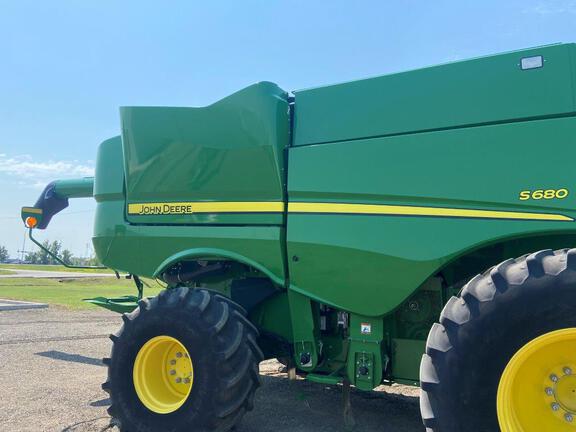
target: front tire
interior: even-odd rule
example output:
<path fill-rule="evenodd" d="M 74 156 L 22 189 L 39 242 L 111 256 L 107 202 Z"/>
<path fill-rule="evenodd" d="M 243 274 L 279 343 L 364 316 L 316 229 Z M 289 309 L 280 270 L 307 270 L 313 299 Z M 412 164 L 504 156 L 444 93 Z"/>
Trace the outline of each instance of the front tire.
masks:
<path fill-rule="evenodd" d="M 151 300 L 141 300 L 137 309 L 132 313 L 123 315 L 124 323 L 119 332 L 111 337 L 113 344 L 111 355 L 105 362 L 108 366 L 108 380 L 101 386 L 110 394 L 111 404 L 108 410 L 113 422 L 124 432 L 168 431 L 173 432 L 222 432 L 230 430 L 253 406 L 254 394 L 259 385 L 258 365 L 262 358 L 262 354 L 256 343 L 258 331 L 246 318 L 244 310 L 229 299 L 205 290 L 196 290 L 180 287 L 166 290 Z"/>
<path fill-rule="evenodd" d="M 431 328 L 421 366 L 421 415 L 428 432 L 489 432 L 576 431 L 576 376 L 572 374 L 576 369 L 576 249 L 555 251 L 542 251 L 518 259 L 506 261 L 471 280 L 463 289 L 460 296 L 451 298 L 441 314 L 439 322 Z"/>

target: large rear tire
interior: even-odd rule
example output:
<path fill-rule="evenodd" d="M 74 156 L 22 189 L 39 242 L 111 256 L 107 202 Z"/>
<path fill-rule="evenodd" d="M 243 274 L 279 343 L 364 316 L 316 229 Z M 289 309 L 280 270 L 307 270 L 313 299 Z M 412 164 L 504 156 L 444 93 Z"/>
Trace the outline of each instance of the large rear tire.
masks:
<path fill-rule="evenodd" d="M 542 251 L 518 259 L 506 261 L 471 280 L 463 289 L 459 297 L 452 297 L 446 305 L 437 324 L 431 328 L 421 365 L 421 415 L 428 432 L 492 432 L 500 430 L 507 432 L 576 431 L 576 374 L 576 340 L 576 249 L 555 251 Z"/>
<path fill-rule="evenodd" d="M 115 424 L 124 432 L 164 431 L 177 432 L 222 432 L 230 430 L 253 406 L 254 394 L 259 385 L 258 365 L 262 358 L 262 354 L 256 342 L 258 335 L 256 328 L 246 319 L 244 310 L 227 298 L 204 290 L 195 290 L 182 287 L 163 291 L 155 299 L 139 301 L 139 306 L 133 313 L 123 315 L 124 323 L 119 332 L 111 337 L 113 344 L 111 357 L 103 360 L 108 366 L 108 380 L 101 386 L 110 394 L 111 404 L 108 410 Z"/>

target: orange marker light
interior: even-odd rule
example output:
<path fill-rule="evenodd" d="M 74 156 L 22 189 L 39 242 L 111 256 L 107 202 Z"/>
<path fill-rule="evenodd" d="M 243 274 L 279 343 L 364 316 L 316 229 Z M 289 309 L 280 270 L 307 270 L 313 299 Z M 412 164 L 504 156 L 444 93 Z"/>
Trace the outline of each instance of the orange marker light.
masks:
<path fill-rule="evenodd" d="M 37 226 L 38 222 L 37 218 L 32 216 L 25 218 L 25 223 L 26 227 L 30 228 L 34 228 Z"/>

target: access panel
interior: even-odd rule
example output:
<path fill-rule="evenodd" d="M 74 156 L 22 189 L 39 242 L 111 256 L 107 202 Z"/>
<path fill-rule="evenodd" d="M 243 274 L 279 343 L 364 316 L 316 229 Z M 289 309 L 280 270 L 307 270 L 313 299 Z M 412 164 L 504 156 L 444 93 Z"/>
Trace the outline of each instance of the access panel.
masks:
<path fill-rule="evenodd" d="M 287 94 L 274 84 L 263 82 L 244 89 L 212 105 L 201 108 L 150 107 L 126 107 L 121 109 L 122 121 L 122 137 L 126 178 L 127 218 L 131 223 L 176 224 L 281 224 L 283 208 L 284 150 L 288 142 L 288 111 Z"/>

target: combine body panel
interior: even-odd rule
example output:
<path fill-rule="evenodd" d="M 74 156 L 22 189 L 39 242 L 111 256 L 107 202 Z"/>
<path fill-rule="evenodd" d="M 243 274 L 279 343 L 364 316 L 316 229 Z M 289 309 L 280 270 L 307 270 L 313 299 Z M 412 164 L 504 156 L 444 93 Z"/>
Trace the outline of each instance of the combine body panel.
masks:
<path fill-rule="evenodd" d="M 285 170 L 285 151 L 289 137 L 287 94 L 271 83 L 259 83 L 205 108 L 122 108 L 123 136 L 106 141 L 100 148 L 97 163 L 97 172 L 106 172 L 101 181 L 97 173 L 95 196 L 98 203 L 94 242 L 96 252 L 102 263 L 117 269 L 149 277 L 156 276 L 168 266 L 186 258 L 202 258 L 207 255 L 230 257 L 255 266 L 280 283 L 284 281 L 283 225 Z"/>
<path fill-rule="evenodd" d="M 231 394 L 233 410 L 215 420 L 189 412 L 195 393 L 179 385 L 193 385 L 194 357 L 222 354 L 222 343 L 238 348 L 256 364 L 261 357 L 277 357 L 315 382 L 351 384 L 368 391 L 386 381 L 422 385 L 422 414 L 428 430 L 462 431 L 468 404 L 480 430 L 532 430 L 509 397 L 523 368 L 507 362 L 525 344 L 533 351 L 544 347 L 538 336 L 576 324 L 546 309 L 546 297 L 554 285 L 568 296 L 576 285 L 576 252 L 567 250 L 576 243 L 576 175 L 572 166 L 576 155 L 576 44 L 559 44 L 296 92 L 291 96 L 271 82 L 258 83 L 204 108 L 122 107 L 122 134 L 100 144 L 95 178 L 51 183 L 34 207 L 22 209 L 27 226 L 45 228 L 53 215 L 66 206 L 68 198 L 94 196 L 97 206 L 93 242 L 98 257 L 105 266 L 137 276 L 159 278 L 169 286 L 166 292 L 154 299 L 97 300 L 97 304 L 119 311 L 140 310 L 125 319 L 125 326 L 158 335 L 134 348 L 124 332 L 114 340 L 116 357 L 111 359 L 108 387 L 112 395 L 111 414 L 132 431 L 161 420 L 154 415 L 175 412 L 179 421 L 228 430 L 247 408 L 257 383 L 250 372 L 213 384 L 220 394 Z M 186 354 L 186 363 L 174 358 L 175 375 L 185 372 L 167 400 L 149 393 L 161 384 L 148 369 L 164 367 L 148 359 L 172 357 L 175 346 Z M 473 374 L 459 376 L 457 371 L 479 366 L 472 359 L 486 363 L 486 392 L 475 392 Z M 562 430 L 573 414 L 567 401 L 563 410 L 533 430 Z M 127 395 L 115 384 L 133 366 L 135 393 Z M 141 402 L 132 414 L 113 405 L 118 394 Z M 498 350 L 493 357 L 469 355 L 469 348 L 487 335 L 483 351 Z M 525 312 L 531 309 L 551 325 L 530 328 Z M 225 370 L 246 371 L 231 353 L 223 361 Z M 205 354 L 194 351 L 200 336 L 211 339 Z M 522 338 L 502 329 L 509 319 L 512 328 L 528 328 Z M 245 382 L 246 391 L 221 387 L 223 382 Z M 462 414 L 446 415 L 458 401 L 463 401 Z M 552 334 L 548 339 L 554 343 L 576 336 Z M 552 387 L 540 393 L 562 399 Z M 158 317 L 169 317 L 163 326 L 153 327 Z M 576 363 L 561 368 L 567 378 Z"/>
<path fill-rule="evenodd" d="M 429 277 L 461 255 L 503 240 L 537 235 L 560 236 L 566 242 L 566 232 L 574 232 L 572 221 L 576 214 L 576 194 L 567 193 L 575 179 L 572 161 L 576 156 L 576 102 L 574 91 L 576 54 L 575 45 L 561 45 L 478 59 L 295 93 L 295 140 L 289 156 L 288 255 L 301 258 L 290 265 L 291 285 L 325 303 L 366 315 L 377 316 L 391 312 Z M 523 199 L 521 191 L 560 190 L 561 199 Z M 544 55 L 545 67 L 532 70 L 521 70 L 521 58 Z M 362 295 L 351 295 L 350 287 Z"/>
<path fill-rule="evenodd" d="M 373 78 L 295 92 L 297 108 L 295 114 L 296 124 L 294 146 L 345 141 L 375 137 L 425 132 L 535 119 L 545 117 L 570 115 L 574 113 L 574 59 L 576 49 L 574 44 L 564 44 L 474 59 Z M 521 60 L 533 57 L 542 57 L 542 67 L 522 70 Z"/>
<path fill-rule="evenodd" d="M 165 225 L 185 224 L 256 225 L 282 225 L 285 175 L 285 149 L 288 144 L 289 111 L 286 93 L 272 83 L 260 83 L 247 88 L 206 108 L 164 108 L 130 107 L 121 109 L 126 186 L 127 220 L 134 224 L 155 223 Z"/>

